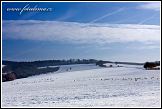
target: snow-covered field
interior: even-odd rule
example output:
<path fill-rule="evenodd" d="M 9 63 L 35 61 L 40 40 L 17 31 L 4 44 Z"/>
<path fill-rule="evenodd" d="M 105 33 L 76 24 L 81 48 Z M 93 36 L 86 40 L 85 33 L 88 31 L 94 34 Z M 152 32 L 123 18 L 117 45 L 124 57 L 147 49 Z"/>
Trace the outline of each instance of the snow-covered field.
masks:
<path fill-rule="evenodd" d="M 92 64 L 87 65 L 79 65 L 61 66 L 60 70 L 54 73 L 45 74 L 17 80 L 2 83 L 2 106 L 5 107 L 24 107 L 22 106 L 29 107 L 161 107 L 160 100 L 160 70 L 145 70 L 140 66 L 133 66 L 125 65 L 125 67 L 100 68 Z"/>

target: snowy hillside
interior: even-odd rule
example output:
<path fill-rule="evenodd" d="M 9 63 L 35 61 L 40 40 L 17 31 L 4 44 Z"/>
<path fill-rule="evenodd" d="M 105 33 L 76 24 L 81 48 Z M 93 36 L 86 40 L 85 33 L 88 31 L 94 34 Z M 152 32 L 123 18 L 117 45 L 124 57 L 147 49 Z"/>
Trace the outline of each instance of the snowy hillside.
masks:
<path fill-rule="evenodd" d="M 71 65 L 67 65 L 53 66 L 48 66 L 48 67 L 52 67 L 50 68 L 56 67 L 60 67 L 59 71 L 56 72 L 58 73 L 68 71 L 78 71 L 83 70 L 94 69 L 101 68 L 99 67 L 94 64 L 73 64 Z M 38 69 L 44 68 L 48 68 L 47 67 L 47 65 L 46 67 L 38 67 Z"/>
<path fill-rule="evenodd" d="M 160 107 L 160 70 L 144 70 L 142 67 L 144 66 L 130 66 L 128 65 L 123 67 L 107 68 L 101 68 L 92 64 L 88 65 L 71 65 L 61 66 L 59 71 L 53 73 L 40 75 L 22 79 L 18 79 L 13 81 L 7 82 L 2 82 L 2 107 L 14 107 L 18 106 L 33 107 Z"/>

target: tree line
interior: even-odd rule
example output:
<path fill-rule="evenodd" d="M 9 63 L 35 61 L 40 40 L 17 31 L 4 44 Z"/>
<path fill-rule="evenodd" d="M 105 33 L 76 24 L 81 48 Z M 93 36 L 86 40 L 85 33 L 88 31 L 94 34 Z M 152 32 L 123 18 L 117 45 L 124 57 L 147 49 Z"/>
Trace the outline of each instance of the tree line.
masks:
<path fill-rule="evenodd" d="M 7 61 L 6 60 L 2 61 L 2 64 L 5 65 L 2 69 L 2 80 L 3 82 L 12 80 L 17 79 L 24 78 L 35 75 L 44 74 L 51 72 L 54 72 L 59 70 L 59 65 L 63 65 L 78 64 L 85 64 L 96 63 L 97 61 L 98 60 L 91 59 L 87 60 L 87 59 L 71 59 L 67 60 L 45 60 L 39 61 L 23 62 Z M 54 67 L 48 67 L 49 66 L 56 66 Z M 44 67 L 42 68 L 37 68 L 39 67 Z M 46 65 L 47 67 L 45 67 Z"/>

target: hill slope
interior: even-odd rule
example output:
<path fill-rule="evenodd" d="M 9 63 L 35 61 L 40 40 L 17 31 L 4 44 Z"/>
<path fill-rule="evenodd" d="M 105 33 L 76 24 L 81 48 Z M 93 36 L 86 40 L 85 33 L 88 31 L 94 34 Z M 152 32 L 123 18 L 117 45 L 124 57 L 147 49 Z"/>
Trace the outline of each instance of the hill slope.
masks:
<path fill-rule="evenodd" d="M 59 73 L 55 73 L 45 74 L 17 80 L 2 83 L 2 106 L 16 106 L 45 107 L 54 107 L 52 106 L 59 107 L 92 107 L 96 106 L 111 107 L 160 107 L 160 70 L 144 70 L 141 65 L 141 68 L 131 67 L 125 67 L 105 68 L 91 69 L 96 65 L 92 65 L 86 70 L 74 71 L 70 71 Z M 74 67 L 71 66 L 73 70 Z"/>

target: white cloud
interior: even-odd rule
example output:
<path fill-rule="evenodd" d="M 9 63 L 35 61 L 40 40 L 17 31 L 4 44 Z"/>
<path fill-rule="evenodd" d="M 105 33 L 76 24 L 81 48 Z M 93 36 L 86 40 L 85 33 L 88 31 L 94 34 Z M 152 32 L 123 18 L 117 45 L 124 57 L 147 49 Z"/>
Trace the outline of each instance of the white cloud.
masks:
<path fill-rule="evenodd" d="M 85 23 L 69 22 L 49 21 L 28 20 L 6 20 L 4 21 L 3 22 L 3 26 L 2 31 L 3 39 L 16 39 L 33 40 L 54 41 L 68 41 L 71 43 L 88 43 L 86 44 L 92 43 L 96 43 L 100 44 L 104 43 L 121 42 L 130 42 L 134 41 L 143 42 L 159 42 L 160 40 L 160 26 L 154 25 L 149 25 L 129 24 L 103 24 L 99 23 L 91 24 Z"/>
<path fill-rule="evenodd" d="M 149 2 L 151 3 L 146 3 L 137 7 L 137 8 L 142 9 L 146 9 L 151 10 L 160 11 L 160 6 L 161 8 L 160 2 Z"/>

